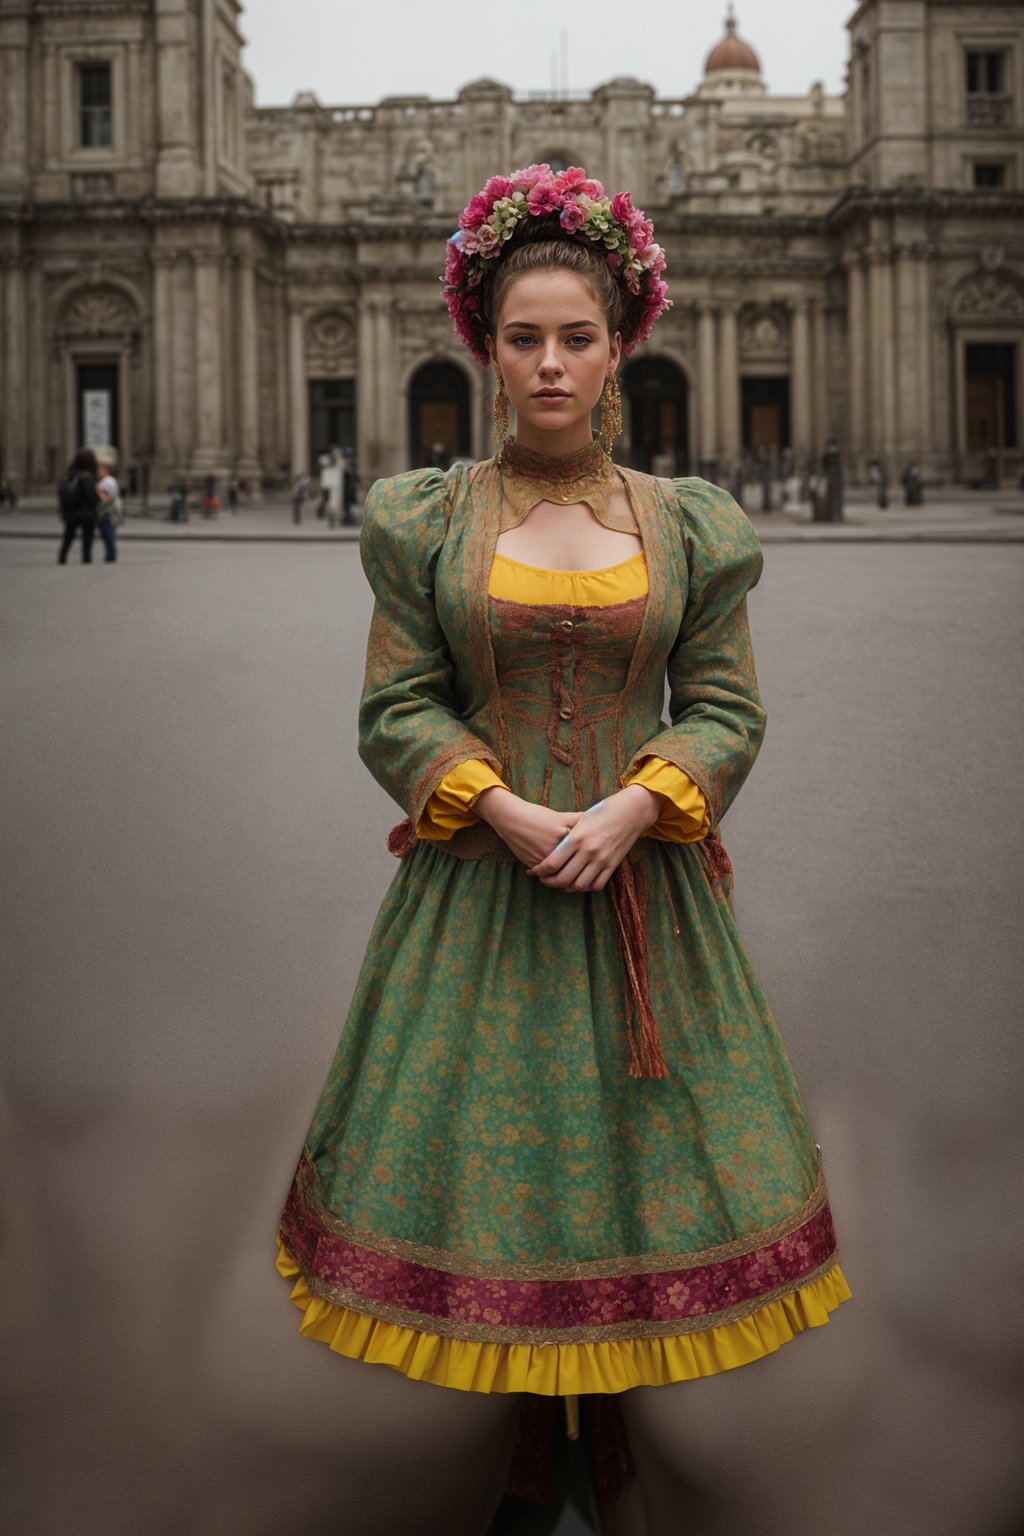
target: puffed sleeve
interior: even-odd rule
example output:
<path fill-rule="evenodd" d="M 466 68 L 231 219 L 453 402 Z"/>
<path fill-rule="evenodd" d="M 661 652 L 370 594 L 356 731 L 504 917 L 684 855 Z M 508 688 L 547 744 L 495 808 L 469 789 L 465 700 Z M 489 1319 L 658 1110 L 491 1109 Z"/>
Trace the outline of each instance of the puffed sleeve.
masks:
<path fill-rule="evenodd" d="M 680 630 L 668 660 L 671 726 L 640 747 L 622 778 L 634 774 L 645 758 L 657 757 L 674 764 L 693 780 L 707 800 L 711 828 L 715 828 L 747 777 L 762 742 L 766 720 L 758 688 L 747 618 L 747 593 L 760 580 L 764 556 L 750 520 L 729 494 L 701 479 L 688 478 L 673 482 L 681 517 L 688 570 L 687 597 Z"/>
<path fill-rule="evenodd" d="M 455 832 L 473 824 L 479 820 L 473 809 L 478 798 L 487 789 L 494 787 L 509 789 L 500 776 L 489 764 L 476 759 L 467 759 L 448 772 L 428 800 L 422 817 L 416 828 L 416 836 L 423 839 L 438 841 L 449 839 Z"/>
<path fill-rule="evenodd" d="M 623 777 L 623 785 L 638 784 L 659 796 L 663 804 L 657 820 L 644 835 L 655 840 L 678 842 L 700 841 L 710 831 L 710 816 L 706 798 L 690 776 L 665 759 L 653 756 L 645 759 L 632 775 Z"/>
<path fill-rule="evenodd" d="M 489 745 L 467 729 L 461 719 L 450 650 L 436 612 L 434 593 L 435 572 L 446 531 L 445 503 L 446 479 L 439 469 L 411 472 L 374 483 L 367 494 L 360 543 L 362 565 L 375 597 L 367 649 L 365 674 L 359 709 L 359 755 L 379 784 L 401 805 L 416 828 L 427 804 L 448 771 L 460 762 L 476 758 L 500 770 L 500 761 Z"/>

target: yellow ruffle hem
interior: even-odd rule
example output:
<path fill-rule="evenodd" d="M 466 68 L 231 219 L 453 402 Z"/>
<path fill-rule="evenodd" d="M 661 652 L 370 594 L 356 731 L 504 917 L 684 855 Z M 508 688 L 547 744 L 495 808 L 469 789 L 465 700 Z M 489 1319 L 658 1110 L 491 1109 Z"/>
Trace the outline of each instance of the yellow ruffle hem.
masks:
<path fill-rule="evenodd" d="M 342 1356 L 393 1367 L 412 1379 L 468 1391 L 491 1392 L 526 1392 L 547 1396 L 621 1392 L 635 1387 L 658 1385 L 716 1374 L 769 1354 L 805 1329 L 826 1324 L 832 1311 L 853 1295 L 838 1264 L 816 1281 L 762 1307 L 747 1318 L 697 1332 L 675 1336 L 578 1344 L 494 1344 L 439 1337 L 385 1322 L 312 1296 L 291 1256 L 278 1238 L 276 1268 L 285 1279 L 295 1279 L 289 1300 L 303 1311 L 300 1334 L 325 1343 Z"/>

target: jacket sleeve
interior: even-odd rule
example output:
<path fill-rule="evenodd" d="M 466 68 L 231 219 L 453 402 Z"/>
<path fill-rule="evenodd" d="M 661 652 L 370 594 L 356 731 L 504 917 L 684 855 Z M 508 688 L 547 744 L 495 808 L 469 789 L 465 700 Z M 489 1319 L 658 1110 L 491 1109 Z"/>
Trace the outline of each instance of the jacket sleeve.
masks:
<path fill-rule="evenodd" d="M 362 565 L 375 597 L 359 712 L 359 755 L 380 785 L 402 806 L 415 828 L 420 824 L 425 806 L 447 772 L 459 762 L 478 758 L 501 770 L 501 763 L 489 745 L 467 729 L 461 719 L 451 654 L 437 615 L 434 592 L 435 570 L 446 532 L 444 475 L 438 470 L 412 472 L 374 483 L 367 494 L 360 543 Z"/>
<path fill-rule="evenodd" d="M 764 559 L 757 536 L 744 512 L 727 492 L 702 480 L 690 478 L 673 482 L 682 521 L 687 567 L 687 597 L 679 633 L 667 661 L 671 727 L 643 745 L 634 756 L 623 778 L 635 773 L 643 758 L 657 756 L 688 773 L 707 799 L 711 827 L 715 828 L 746 779 L 762 742 L 766 720 L 758 688 L 747 618 L 747 594 L 760 578 Z"/>

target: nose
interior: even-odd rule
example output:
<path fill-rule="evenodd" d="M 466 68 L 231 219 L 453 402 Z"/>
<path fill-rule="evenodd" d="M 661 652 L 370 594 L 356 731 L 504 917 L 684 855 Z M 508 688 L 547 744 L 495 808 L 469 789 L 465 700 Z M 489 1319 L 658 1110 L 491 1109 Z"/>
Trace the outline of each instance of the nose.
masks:
<path fill-rule="evenodd" d="M 540 372 L 547 378 L 559 377 L 564 370 L 558 348 L 557 338 L 550 338 L 544 342 L 539 365 Z"/>

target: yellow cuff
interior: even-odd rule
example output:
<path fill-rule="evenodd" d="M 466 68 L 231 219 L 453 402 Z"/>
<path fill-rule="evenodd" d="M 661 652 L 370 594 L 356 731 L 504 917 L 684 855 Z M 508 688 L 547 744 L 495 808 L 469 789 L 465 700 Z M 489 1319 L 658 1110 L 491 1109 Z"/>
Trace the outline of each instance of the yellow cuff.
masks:
<path fill-rule="evenodd" d="M 458 764 L 445 775 L 428 801 L 416 830 L 417 837 L 428 840 L 448 840 L 456 831 L 473 824 L 479 819 L 471 810 L 482 791 L 495 786 L 509 788 L 490 765 L 478 759 L 468 759 Z"/>
<path fill-rule="evenodd" d="M 659 795 L 662 800 L 661 814 L 646 835 L 657 840 L 680 842 L 698 841 L 705 837 L 710 827 L 710 815 L 706 799 L 701 790 L 685 772 L 670 762 L 657 756 L 650 756 L 645 758 L 636 772 L 623 780 L 624 786 L 638 784 Z"/>

